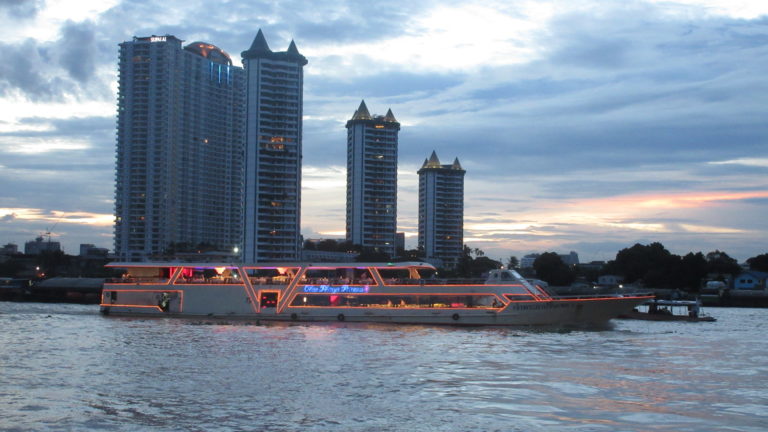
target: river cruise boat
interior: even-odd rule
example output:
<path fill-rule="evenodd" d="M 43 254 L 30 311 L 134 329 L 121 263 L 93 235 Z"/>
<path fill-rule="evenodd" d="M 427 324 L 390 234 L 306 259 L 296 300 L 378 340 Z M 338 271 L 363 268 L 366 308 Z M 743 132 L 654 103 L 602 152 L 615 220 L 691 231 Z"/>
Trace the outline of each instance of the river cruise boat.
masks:
<path fill-rule="evenodd" d="M 507 269 L 492 270 L 485 280 L 448 280 L 438 278 L 434 266 L 421 262 L 394 263 L 294 263 L 249 265 L 200 263 L 111 263 L 107 267 L 125 270 L 122 278 L 105 280 L 100 308 L 103 314 L 137 316 L 210 317 L 236 319 L 299 321 L 332 321 L 472 325 L 558 325 L 603 324 L 653 297 L 645 295 L 584 296 L 554 297 L 545 290 L 528 282 L 515 271 Z"/>

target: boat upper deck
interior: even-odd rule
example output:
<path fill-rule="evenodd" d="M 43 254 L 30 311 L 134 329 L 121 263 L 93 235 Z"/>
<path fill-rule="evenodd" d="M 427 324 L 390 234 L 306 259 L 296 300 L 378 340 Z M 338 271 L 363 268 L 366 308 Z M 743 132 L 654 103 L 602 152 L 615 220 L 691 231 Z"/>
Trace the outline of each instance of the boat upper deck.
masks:
<path fill-rule="evenodd" d="M 518 285 L 522 288 L 535 289 L 527 284 L 522 278 L 512 277 L 505 277 L 495 280 L 479 278 L 448 279 L 439 277 L 436 268 L 430 264 L 421 262 L 377 263 L 269 263 L 250 265 L 221 263 L 152 262 L 148 263 L 114 262 L 106 267 L 125 270 L 121 277 L 107 280 L 108 284 L 156 285 L 161 284 L 173 285 L 220 284 L 243 285 L 247 279 L 251 286 L 276 285 L 290 285 L 296 280 L 300 285 L 333 286 L 409 286 L 413 287 L 446 286 L 457 286 Z"/>

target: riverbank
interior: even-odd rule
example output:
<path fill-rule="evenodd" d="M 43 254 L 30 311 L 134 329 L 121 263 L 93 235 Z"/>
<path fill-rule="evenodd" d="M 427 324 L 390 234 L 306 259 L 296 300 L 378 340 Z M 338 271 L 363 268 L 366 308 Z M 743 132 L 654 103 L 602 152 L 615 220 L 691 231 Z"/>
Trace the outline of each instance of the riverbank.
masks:
<path fill-rule="evenodd" d="M 34 281 L 23 279 L 17 279 L 3 285 L 0 289 L 0 301 L 29 302 L 56 303 L 95 304 L 99 304 L 104 280 L 103 278 L 72 278 L 56 277 L 38 281 Z"/>

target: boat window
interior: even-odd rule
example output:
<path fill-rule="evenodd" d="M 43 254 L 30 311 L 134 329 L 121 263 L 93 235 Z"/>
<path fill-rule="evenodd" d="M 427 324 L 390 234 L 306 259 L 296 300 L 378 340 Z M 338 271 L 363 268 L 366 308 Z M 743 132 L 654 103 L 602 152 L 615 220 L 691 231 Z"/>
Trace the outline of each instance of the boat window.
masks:
<path fill-rule="evenodd" d="M 272 268 L 248 268 L 244 269 L 245 272 L 250 281 L 254 285 L 287 285 L 292 281 L 298 270 L 298 268 L 288 267 L 274 267 Z"/>
<path fill-rule="evenodd" d="M 243 282 L 236 267 L 183 267 L 178 278 L 176 279 L 175 284 L 231 284 L 242 285 Z"/>
<path fill-rule="evenodd" d="M 262 292 L 260 298 L 260 306 L 263 308 L 276 307 L 278 300 L 278 292 Z"/>
<path fill-rule="evenodd" d="M 120 278 L 109 280 L 113 283 L 129 283 L 133 284 L 140 283 L 153 284 L 168 283 L 175 270 L 175 267 L 131 267 L 125 269 Z"/>
<path fill-rule="evenodd" d="M 518 294 L 505 294 L 505 296 L 508 300 L 513 301 L 529 301 L 534 300 L 534 297 L 529 293 L 520 293 Z"/>
<path fill-rule="evenodd" d="M 320 285 L 367 285 L 375 283 L 374 279 L 367 268 L 343 268 L 321 269 L 311 269 L 306 270 L 301 283 L 305 284 Z"/>

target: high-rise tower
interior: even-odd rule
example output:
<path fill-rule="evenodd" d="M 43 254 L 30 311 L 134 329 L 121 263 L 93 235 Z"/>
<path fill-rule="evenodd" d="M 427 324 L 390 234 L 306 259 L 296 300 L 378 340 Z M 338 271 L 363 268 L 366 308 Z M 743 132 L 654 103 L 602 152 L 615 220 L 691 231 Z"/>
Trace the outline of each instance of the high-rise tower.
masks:
<path fill-rule="evenodd" d="M 228 54 L 215 46 L 204 42 L 194 42 L 182 48 L 182 41 L 173 36 L 136 37 L 120 44 L 115 202 L 115 251 L 121 260 L 145 260 L 162 255 L 183 244 L 189 247 L 204 243 L 222 250 L 230 250 L 239 244 L 242 234 L 242 177 L 243 173 L 245 84 L 243 68 L 233 66 Z"/>
<path fill-rule="evenodd" d="M 441 165 L 434 150 L 430 158 L 424 162 L 422 168 L 418 170 L 419 180 L 419 231 L 418 244 L 427 259 L 441 259 L 445 268 L 455 268 L 461 258 L 463 250 L 463 195 L 465 170 L 463 170 L 457 158 L 451 165 Z"/>
<path fill-rule="evenodd" d="M 354 244 L 379 252 L 387 253 L 391 258 L 396 254 L 395 246 L 397 203 L 398 134 L 400 127 L 390 108 L 385 116 L 377 115 L 371 116 L 363 100 L 346 125 L 348 131 L 347 146 L 347 197 L 346 220 L 346 239 Z"/>
<path fill-rule="evenodd" d="M 295 44 L 292 40 L 286 52 L 272 52 L 261 30 L 259 30 L 250 48 L 242 53 L 247 85 L 247 117 L 245 196 L 245 214 L 243 260 L 248 263 L 293 260 L 298 259 L 300 246 L 300 224 L 303 92 L 303 69 L 308 60 L 298 52 Z"/>

